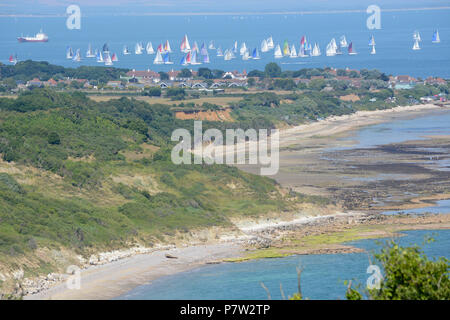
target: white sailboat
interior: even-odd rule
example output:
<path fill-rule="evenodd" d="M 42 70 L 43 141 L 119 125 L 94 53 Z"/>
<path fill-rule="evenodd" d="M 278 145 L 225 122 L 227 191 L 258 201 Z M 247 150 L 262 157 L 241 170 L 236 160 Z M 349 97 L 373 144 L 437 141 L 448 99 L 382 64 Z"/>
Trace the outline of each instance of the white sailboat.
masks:
<path fill-rule="evenodd" d="M 419 41 L 416 37 L 414 44 L 412 48 L 412 50 L 419 50 L 421 49 L 419 43 Z"/>
<path fill-rule="evenodd" d="M 132 53 L 130 52 L 127 45 L 125 45 L 123 49 L 123 53 L 124 55 L 128 55 Z"/>
<path fill-rule="evenodd" d="M 413 35 L 413 39 L 419 41 L 419 42 L 422 41 L 421 38 L 419 31 L 415 31 Z"/>
<path fill-rule="evenodd" d="M 262 39 L 264 40 L 261 43 L 261 52 L 267 52 L 269 51 L 269 47 L 266 39 Z"/>
<path fill-rule="evenodd" d="M 146 46 L 146 53 L 149 54 L 154 54 L 155 52 L 154 50 L 151 42 L 148 42 Z"/>
<path fill-rule="evenodd" d="M 240 55 L 242 56 L 244 55 L 246 51 L 248 51 L 247 47 L 245 42 L 244 41 L 241 45 L 240 50 Z"/>
<path fill-rule="evenodd" d="M 230 49 L 226 49 L 224 56 L 224 60 L 227 61 L 231 60 L 233 57 L 232 51 Z"/>
<path fill-rule="evenodd" d="M 186 53 L 188 53 L 191 49 L 187 35 L 185 33 L 185 35 L 182 41 L 180 48 L 181 52 Z"/>
<path fill-rule="evenodd" d="M 247 48 L 244 53 L 242 55 L 242 60 L 249 60 L 250 56 L 249 51 Z"/>
<path fill-rule="evenodd" d="M 290 56 L 288 57 L 292 58 L 296 58 L 298 57 L 296 49 L 294 44 L 292 44 L 291 47 L 290 52 Z"/>
<path fill-rule="evenodd" d="M 270 36 L 267 40 L 267 42 L 269 50 L 273 49 L 274 48 L 274 44 L 272 36 Z"/>
<path fill-rule="evenodd" d="M 215 50 L 216 49 L 214 43 L 214 42 L 215 41 L 211 40 L 208 46 L 208 49 L 213 50 Z"/>
<path fill-rule="evenodd" d="M 73 51 L 71 47 L 69 47 L 71 46 L 67 47 L 66 54 L 66 58 L 68 59 L 72 59 L 73 57 Z"/>
<path fill-rule="evenodd" d="M 77 48 L 76 53 L 73 58 L 73 61 L 78 62 L 82 61 L 81 60 L 80 49 L 78 49 Z"/>
<path fill-rule="evenodd" d="M 376 53 L 375 45 L 372 45 L 372 49 L 370 54 L 373 55 L 377 54 Z"/>
<path fill-rule="evenodd" d="M 277 44 L 277 45 L 274 52 L 274 58 L 279 59 L 277 58 L 282 58 L 283 56 L 283 52 L 282 54 L 281 48 L 279 44 Z"/>
<path fill-rule="evenodd" d="M 237 41 L 235 41 L 233 49 L 233 52 L 236 53 L 238 52 L 238 47 L 237 49 L 238 45 Z"/>
<path fill-rule="evenodd" d="M 91 44 L 89 43 L 87 52 L 86 53 L 86 57 L 89 58 L 94 58 L 95 56 L 94 52 L 92 50 Z"/>
<path fill-rule="evenodd" d="M 317 43 L 315 43 L 313 49 L 311 51 L 310 55 L 315 57 L 316 56 L 320 56 L 321 54 L 320 48 L 319 47 Z"/>
<path fill-rule="evenodd" d="M 140 43 L 136 43 L 135 48 L 135 54 L 138 55 L 142 54 L 143 53 L 142 50 L 143 49 Z"/>
<path fill-rule="evenodd" d="M 221 47 L 220 46 L 217 50 L 217 55 L 216 53 L 217 57 L 221 57 L 225 55 L 224 54 Z"/>
<path fill-rule="evenodd" d="M 342 37 L 341 35 L 340 42 L 340 46 L 343 48 L 348 47 L 348 45 L 345 35 L 343 35 Z"/>
<path fill-rule="evenodd" d="M 160 50 L 157 50 L 155 58 L 153 62 L 153 64 L 163 64 L 164 62 L 162 55 Z"/>
<path fill-rule="evenodd" d="M 335 56 L 336 54 L 337 45 L 335 39 L 333 38 L 328 44 L 326 48 L 326 56 Z"/>
<path fill-rule="evenodd" d="M 101 51 L 98 51 L 97 54 L 96 59 L 98 63 L 103 63 L 104 61 L 103 56 Z"/>
<path fill-rule="evenodd" d="M 369 41 L 369 46 L 374 46 L 376 44 L 375 41 L 374 36 L 372 35 Z"/>
<path fill-rule="evenodd" d="M 106 66 L 112 66 L 113 64 L 112 60 L 109 54 L 109 52 L 106 52 L 105 63 Z"/>

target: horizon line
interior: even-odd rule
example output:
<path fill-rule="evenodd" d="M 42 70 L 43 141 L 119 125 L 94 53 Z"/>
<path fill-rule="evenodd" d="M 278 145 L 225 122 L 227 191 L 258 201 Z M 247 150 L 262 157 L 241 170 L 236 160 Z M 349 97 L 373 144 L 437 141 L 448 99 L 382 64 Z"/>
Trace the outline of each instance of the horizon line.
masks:
<path fill-rule="evenodd" d="M 136 13 L 132 12 L 128 13 L 112 13 L 106 15 L 115 16 L 224 16 L 228 15 L 233 16 L 244 16 L 267 15 L 298 15 L 321 14 L 359 13 L 366 13 L 366 9 L 346 9 L 344 10 L 324 10 L 302 11 L 290 11 L 246 12 L 227 12 L 223 11 L 219 12 L 144 12 Z M 441 6 L 439 7 L 430 7 L 408 8 L 399 8 L 381 9 L 381 12 L 393 12 L 416 11 L 450 10 L 450 6 Z M 67 14 L 16 14 L 0 14 L 0 17 L 25 17 L 23 18 L 42 17 L 67 17 Z M 97 14 L 88 14 L 84 16 L 100 16 Z"/>

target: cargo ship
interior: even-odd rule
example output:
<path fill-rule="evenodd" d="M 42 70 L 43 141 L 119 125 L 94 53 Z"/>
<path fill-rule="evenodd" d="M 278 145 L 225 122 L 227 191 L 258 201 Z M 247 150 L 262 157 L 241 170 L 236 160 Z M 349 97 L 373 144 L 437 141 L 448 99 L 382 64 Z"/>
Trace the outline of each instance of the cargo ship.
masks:
<path fill-rule="evenodd" d="M 19 42 L 48 42 L 48 37 L 44 32 L 43 34 L 42 30 L 33 37 L 27 37 L 29 36 L 24 37 L 22 36 L 17 38 Z"/>

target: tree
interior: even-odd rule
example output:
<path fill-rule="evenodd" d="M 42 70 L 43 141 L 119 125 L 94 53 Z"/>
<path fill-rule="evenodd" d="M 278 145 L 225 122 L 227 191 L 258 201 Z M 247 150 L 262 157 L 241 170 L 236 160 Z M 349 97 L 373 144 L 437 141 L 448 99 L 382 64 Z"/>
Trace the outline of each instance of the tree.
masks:
<path fill-rule="evenodd" d="M 278 77 L 281 75 L 281 69 L 279 65 L 273 62 L 268 64 L 265 67 L 265 74 L 269 77 L 273 78 Z"/>
<path fill-rule="evenodd" d="M 384 270 L 384 275 L 381 281 L 379 289 L 368 289 L 366 294 L 369 299 L 390 300 L 450 300 L 450 279 L 448 273 L 450 266 L 449 260 L 443 257 L 436 260 L 430 260 L 418 246 L 406 247 L 402 247 L 392 240 L 387 242 L 380 253 L 375 255 L 375 258 L 380 261 Z M 363 294 L 350 286 L 346 295 L 347 299 L 358 300 L 362 299 Z"/>
<path fill-rule="evenodd" d="M 59 145 L 61 141 L 59 136 L 58 133 L 54 132 L 51 132 L 48 137 L 48 143 L 54 145 Z"/>
<path fill-rule="evenodd" d="M 184 78 L 190 78 L 192 77 L 192 73 L 189 69 L 185 68 L 180 71 L 179 77 Z"/>
<path fill-rule="evenodd" d="M 161 71 L 159 73 L 161 81 L 162 80 L 168 80 L 169 78 L 169 77 L 168 73 Z"/>
<path fill-rule="evenodd" d="M 198 71 L 198 76 L 207 79 L 213 79 L 214 77 L 213 72 L 208 68 L 199 68 Z"/>

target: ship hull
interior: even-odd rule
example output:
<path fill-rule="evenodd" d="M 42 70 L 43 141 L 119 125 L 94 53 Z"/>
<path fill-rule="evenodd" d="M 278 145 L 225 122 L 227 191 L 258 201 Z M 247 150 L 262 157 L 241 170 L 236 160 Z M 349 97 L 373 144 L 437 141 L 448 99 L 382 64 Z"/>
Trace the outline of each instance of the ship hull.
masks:
<path fill-rule="evenodd" d="M 32 39 L 28 39 L 20 37 L 16 39 L 18 40 L 18 42 L 44 42 L 48 42 L 48 39 L 35 39 L 37 40 Z"/>

